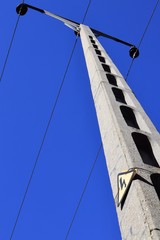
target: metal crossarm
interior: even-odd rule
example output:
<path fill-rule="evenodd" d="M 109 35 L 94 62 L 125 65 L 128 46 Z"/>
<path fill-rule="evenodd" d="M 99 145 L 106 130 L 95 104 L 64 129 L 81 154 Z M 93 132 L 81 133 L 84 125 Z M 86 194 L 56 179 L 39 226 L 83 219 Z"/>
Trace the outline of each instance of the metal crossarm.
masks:
<path fill-rule="evenodd" d="M 29 7 L 31 9 L 47 15 L 51 17 L 61 21 L 67 26 L 73 30 L 76 34 L 77 35 L 81 34 L 80 33 L 80 23 L 74 21 L 67 18 L 65 18 L 61 16 L 57 15 L 46 10 L 41 9 L 37 7 L 24 3 L 22 3 L 17 6 L 16 10 L 19 15 L 25 15 L 27 12 Z M 90 28 L 95 35 L 97 37 L 101 36 L 112 40 L 128 46 L 131 47 L 129 53 L 132 58 L 135 58 L 139 56 L 139 50 L 132 44 L 127 42 L 120 39 L 107 34 L 92 28 Z"/>

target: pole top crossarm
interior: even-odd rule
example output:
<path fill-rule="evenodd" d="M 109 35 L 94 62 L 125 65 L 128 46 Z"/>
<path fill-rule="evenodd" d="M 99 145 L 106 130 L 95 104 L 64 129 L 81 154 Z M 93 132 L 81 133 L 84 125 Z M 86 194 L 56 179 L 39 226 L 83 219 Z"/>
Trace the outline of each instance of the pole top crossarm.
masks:
<path fill-rule="evenodd" d="M 50 12 L 39 8 L 25 3 L 22 3 L 18 5 L 16 9 L 17 14 L 21 15 L 22 16 L 26 14 L 29 8 L 31 9 L 47 15 L 58 20 L 62 22 L 67 26 L 73 30 L 79 37 L 80 33 L 80 23 L 73 21 L 69 19 L 63 17 Z M 129 53 L 131 57 L 131 58 L 135 58 L 139 56 L 139 52 L 138 48 L 137 48 L 132 44 L 127 42 L 120 39 L 107 34 L 99 31 L 92 28 L 90 28 L 95 35 L 96 37 L 102 36 L 115 41 L 121 43 L 130 47 L 131 47 Z"/>
<path fill-rule="evenodd" d="M 51 17 L 61 21 L 66 25 L 71 28 L 75 31 L 78 31 L 79 29 L 80 24 L 76 22 L 60 16 L 52 13 L 50 12 L 36 7 L 25 3 L 24 3 L 17 5 L 16 11 L 18 14 L 22 16 L 26 14 L 28 10 L 28 8 L 32 9 L 39 12 L 47 15 Z"/>

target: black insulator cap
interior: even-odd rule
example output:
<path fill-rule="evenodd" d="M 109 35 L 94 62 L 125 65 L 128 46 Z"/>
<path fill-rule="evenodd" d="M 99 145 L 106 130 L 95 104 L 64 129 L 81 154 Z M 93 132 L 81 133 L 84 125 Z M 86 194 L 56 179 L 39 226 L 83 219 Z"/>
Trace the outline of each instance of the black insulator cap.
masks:
<path fill-rule="evenodd" d="M 28 9 L 27 5 L 22 3 L 23 4 L 19 4 L 16 9 L 17 14 L 21 15 L 21 16 L 26 14 L 28 10 Z"/>
<path fill-rule="evenodd" d="M 132 46 L 129 51 L 129 54 L 131 58 L 137 58 L 139 56 L 139 52 L 138 48 L 137 48 L 134 46 Z"/>

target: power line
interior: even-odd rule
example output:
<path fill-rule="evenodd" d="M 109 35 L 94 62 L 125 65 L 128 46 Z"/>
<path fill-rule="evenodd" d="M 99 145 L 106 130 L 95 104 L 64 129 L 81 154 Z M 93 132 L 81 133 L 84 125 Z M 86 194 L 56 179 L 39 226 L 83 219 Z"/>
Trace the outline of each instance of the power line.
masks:
<path fill-rule="evenodd" d="M 13 32 L 9 46 L 6 57 L 4 63 L 0 77 L 0 82 L 1 82 L 6 68 L 8 60 L 10 53 L 13 43 L 15 36 L 18 26 L 20 18 L 21 9 L 20 8 L 19 14 L 17 18 L 15 26 Z M 24 0 L 23 0 L 23 4 L 24 2 Z"/>
<path fill-rule="evenodd" d="M 15 230 L 16 227 L 22 210 L 24 204 L 28 191 L 31 184 L 32 179 L 37 165 L 42 149 L 48 132 L 50 126 L 58 101 L 59 98 L 64 84 L 67 73 L 72 59 L 73 55 L 77 42 L 77 38 L 78 39 L 77 37 L 73 46 L 69 60 L 64 74 L 63 79 L 60 86 L 57 94 L 56 99 L 53 106 L 45 131 L 44 135 L 43 136 L 42 141 L 40 145 L 36 159 L 34 163 L 34 165 L 32 169 L 31 174 L 28 181 L 27 186 L 22 199 L 18 212 L 13 228 L 11 233 L 10 240 L 11 240 L 14 234 Z"/>
<path fill-rule="evenodd" d="M 140 40 L 137 48 L 139 49 L 141 45 L 147 31 L 153 17 L 158 6 L 159 2 L 159 0 L 156 2 L 156 3 L 154 8 L 149 19 L 142 35 L 141 39 Z M 126 81 L 129 75 L 135 59 L 133 58 L 129 67 L 127 74 L 126 75 L 126 79 L 125 77 Z"/>
<path fill-rule="evenodd" d="M 71 61 L 77 44 L 78 36 L 77 37 L 74 43 L 66 69 L 64 73 L 64 75 L 58 91 L 55 102 L 54 103 L 50 116 L 48 121 L 47 126 L 44 133 L 37 156 L 32 169 L 31 174 L 24 193 L 20 206 L 18 212 L 16 219 L 11 232 L 10 239 L 10 240 L 12 239 L 21 213 L 25 200 L 31 184 L 32 178 L 33 178 L 40 155 L 45 141 L 47 135 L 51 122 L 52 121 L 55 110 L 56 107 L 62 90 L 66 77 Z M 92 0 L 90 0 L 86 10 L 85 14 L 83 18 L 83 23 L 86 17 Z"/>
<path fill-rule="evenodd" d="M 143 34 L 139 43 L 138 47 L 140 47 L 141 44 L 147 31 L 153 17 L 158 6 L 159 2 L 159 0 L 158 0 L 153 10 L 149 20 L 147 24 Z"/>
<path fill-rule="evenodd" d="M 77 214 L 81 204 L 83 198 L 87 188 L 89 182 L 93 172 L 95 166 L 99 156 L 100 152 L 102 148 L 102 143 L 101 143 L 96 155 L 96 156 L 94 160 L 90 171 L 86 181 L 85 185 L 83 189 L 79 200 L 76 208 L 71 221 L 69 227 L 67 231 L 67 233 L 65 237 L 65 240 L 67 240 L 68 237 L 72 227 Z"/>
<path fill-rule="evenodd" d="M 89 2 L 86 10 L 83 18 L 82 23 L 83 24 L 85 20 L 90 7 L 92 0 L 89 1 Z"/>

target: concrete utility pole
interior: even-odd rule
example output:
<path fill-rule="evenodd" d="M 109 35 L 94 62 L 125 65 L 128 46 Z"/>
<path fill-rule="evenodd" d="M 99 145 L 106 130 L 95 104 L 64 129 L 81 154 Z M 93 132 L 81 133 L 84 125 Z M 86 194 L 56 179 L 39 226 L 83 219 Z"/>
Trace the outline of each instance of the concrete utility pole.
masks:
<path fill-rule="evenodd" d="M 80 25 L 80 34 L 85 57 L 89 75 L 93 97 L 94 101 L 99 125 L 111 184 L 114 198 L 118 195 L 116 206 L 122 237 L 122 239 L 135 239 L 139 240 L 160 239 L 160 172 L 159 168 L 160 162 L 160 138 L 159 134 L 153 125 L 122 76 L 88 26 Z"/>
<path fill-rule="evenodd" d="M 81 24 L 72 21 L 27 4 L 20 4 L 17 8 L 17 12 L 21 15 L 26 14 L 28 7 L 58 19 L 74 30 L 80 36 L 88 71 L 95 106 L 99 125 L 111 184 L 121 231 L 122 239 L 128 239 L 147 240 L 152 239 L 156 240 L 160 239 L 160 138 L 159 134 L 154 126 L 137 100 L 127 83 L 102 46 L 98 41 L 96 36 L 104 36 L 132 47 L 132 45 L 123 41 L 105 34 Z M 133 46 L 130 51 L 131 57 L 138 57 L 138 50 Z"/>

